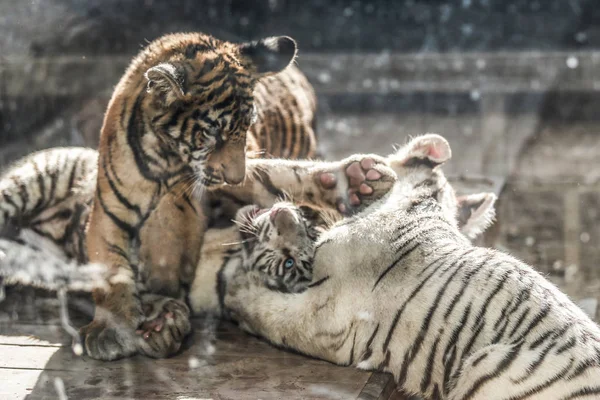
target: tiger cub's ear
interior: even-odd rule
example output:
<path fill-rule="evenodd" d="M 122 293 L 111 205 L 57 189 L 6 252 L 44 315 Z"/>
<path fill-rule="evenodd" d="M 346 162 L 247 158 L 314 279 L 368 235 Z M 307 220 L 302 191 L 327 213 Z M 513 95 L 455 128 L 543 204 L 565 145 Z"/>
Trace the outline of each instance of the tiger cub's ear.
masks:
<path fill-rule="evenodd" d="M 285 69 L 295 58 L 297 50 L 296 42 L 292 38 L 285 36 L 280 36 L 276 37 L 270 37 L 246 43 L 239 44 L 239 51 L 244 63 L 251 69 L 261 76 L 271 75 L 279 72 Z"/>
<path fill-rule="evenodd" d="M 458 226 L 461 232 L 466 236 L 471 239 L 476 237 L 487 229 L 493 223 L 495 215 L 495 209 L 494 204 L 497 198 L 494 193 L 485 193 L 481 193 L 461 196 L 457 197 L 458 208 L 457 213 Z"/>
<path fill-rule="evenodd" d="M 444 163 L 450 159 L 452 154 L 450 146 L 446 139 L 438 134 L 429 133 L 414 138 L 405 145 L 399 148 L 396 153 L 389 156 L 390 163 L 392 168 L 399 167 L 411 167 L 423 165 L 433 168 Z"/>
<path fill-rule="evenodd" d="M 147 85 L 147 91 L 160 97 L 167 106 L 171 104 L 176 100 L 184 99 L 186 91 L 186 85 L 185 72 L 182 66 L 174 63 L 166 62 L 152 67 L 146 71 L 145 76 L 148 82 Z"/>

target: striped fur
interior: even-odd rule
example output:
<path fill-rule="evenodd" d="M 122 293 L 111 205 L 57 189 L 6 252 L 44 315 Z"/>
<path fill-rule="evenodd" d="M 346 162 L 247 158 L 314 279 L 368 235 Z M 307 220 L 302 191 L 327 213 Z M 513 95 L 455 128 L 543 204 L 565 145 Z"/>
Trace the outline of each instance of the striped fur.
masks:
<path fill-rule="evenodd" d="M 307 285 L 312 279 L 312 268 L 314 252 L 314 243 L 318 237 L 317 232 L 298 208 L 289 203 L 279 203 L 267 210 L 261 210 L 253 206 L 247 206 L 238 212 L 237 221 L 240 225 L 239 229 L 242 236 L 242 248 L 244 256 L 244 267 L 249 270 L 256 270 L 262 273 L 267 277 L 266 282 L 268 286 L 274 289 L 289 292 L 296 292 Z"/>
<path fill-rule="evenodd" d="M 49 290 L 90 291 L 99 288 L 106 288 L 107 271 L 103 265 L 95 264 L 78 264 L 71 260 L 66 259 L 63 250 L 55 247 L 53 242 L 31 231 L 22 231 L 23 237 L 10 239 L 6 238 L 0 238 L 0 283 L 8 285 L 16 284 L 37 287 Z"/>
<path fill-rule="evenodd" d="M 0 232 L 7 236 L 9 229 L 18 231 L 22 228 L 26 228 L 51 241 L 65 253 L 66 257 L 81 263 L 87 262 L 84 239 L 84 228 L 89 214 L 96 178 L 97 154 L 95 150 L 84 148 L 68 148 L 64 147 L 37 152 L 23 158 L 7 169 L 0 177 Z"/>
<path fill-rule="evenodd" d="M 98 154 L 95 150 L 75 147 L 65 147 L 45 150 L 34 153 L 19 160 L 0 177 L 0 237 L 8 238 L 17 237 L 35 249 L 57 255 L 62 259 L 79 263 L 88 263 L 88 258 L 85 243 L 85 230 L 94 194 Z M 269 207 L 284 198 L 292 199 L 296 204 L 305 204 L 309 206 L 305 213 L 314 208 L 322 211 L 311 213 L 311 218 L 316 219 L 326 214 L 329 221 L 338 217 L 332 209 L 344 202 L 350 212 L 363 208 L 384 194 L 394 181 L 391 176 L 382 177 L 378 182 L 369 182 L 374 189 L 373 194 L 361 196 L 362 204 L 354 207 L 349 204 L 346 192 L 352 190 L 343 171 L 347 165 L 360 161 L 364 156 L 354 156 L 339 162 L 298 161 L 275 159 L 256 159 L 247 161 L 249 176 L 241 185 L 220 188 L 214 191 L 215 196 L 231 200 L 237 205 L 236 211 L 250 203 L 262 207 Z M 329 190 L 318 185 L 315 178 L 324 173 L 332 173 L 339 178 L 337 185 Z"/>
<path fill-rule="evenodd" d="M 95 151 L 76 148 L 56 148 L 37 153 L 26 158 L 7 171 L 0 183 L 6 204 L 2 203 L 4 222 L 3 230 L 14 227 L 17 234 L 34 233 L 22 243 L 14 244 L 16 255 L 24 244 L 29 244 L 32 251 L 25 251 L 18 257 L 9 257 L 6 264 L 0 263 L 0 275 L 8 278 L 6 282 L 34 283 L 53 290 L 59 284 L 69 289 L 67 273 L 72 272 L 74 284 L 80 281 L 74 269 L 74 261 L 86 263 L 88 259 L 85 247 L 81 245 L 87 238 L 83 227 L 87 223 L 91 205 L 95 192 L 96 169 L 93 161 L 99 157 Z M 387 192 L 395 180 L 392 172 L 382 168 L 377 179 L 366 182 L 364 173 L 377 171 L 380 165 L 374 156 L 356 156 L 337 162 L 296 161 L 275 159 L 253 159 L 248 161 L 248 177 L 239 185 L 229 185 L 219 189 L 218 194 L 241 204 L 255 203 L 262 207 L 269 207 L 282 198 L 288 198 L 313 207 L 334 209 L 344 203 L 348 213 L 367 206 Z M 179 237 L 169 237 L 169 229 L 169 223 L 182 221 L 157 218 L 158 224 L 147 230 L 161 239 L 154 254 L 167 256 L 172 249 L 168 241 L 172 239 L 176 245 L 187 244 Z M 97 286 L 102 289 L 131 279 L 127 269 L 108 269 L 106 282 Z M 166 345 L 154 353 L 142 346 L 142 353 L 156 357 L 165 357 L 178 346 L 174 337 L 163 337 L 159 342 Z M 127 354 L 132 354 L 141 347 L 130 345 L 135 342 L 132 329 L 126 329 L 127 325 L 120 322 L 118 336 L 126 346 Z M 360 173 L 363 180 L 352 182 L 351 169 L 366 160 L 374 165 Z M 151 280 L 137 282 L 136 288 L 144 299 L 154 292 Z M 360 186 L 370 186 L 370 193 L 360 194 L 360 204 L 350 204 L 350 192 L 356 196 Z M 320 176 L 329 175 L 336 179 L 335 186 L 325 187 L 320 183 Z M 292 286 L 296 277 L 302 282 L 302 275 L 295 275 L 291 282 L 277 278 L 272 282 L 283 287 Z M 122 355 L 119 349 L 109 348 L 105 352 L 107 359 Z M 175 206 L 184 213 L 185 200 L 178 198 Z M 143 312 L 141 328 L 148 325 L 148 313 Z M 54 262 L 54 253 L 60 253 L 58 258 L 67 260 L 64 264 Z M 62 282 L 53 284 L 54 276 Z M 38 245 L 40 237 L 44 243 L 43 247 Z M 113 318 L 112 314 L 106 313 L 106 318 Z M 49 201 L 45 194 L 52 194 Z M 36 276 L 46 277 L 39 281 Z M 44 251 L 50 257 L 44 258 Z M 305 263 L 307 259 L 297 258 Z"/>
<path fill-rule="evenodd" d="M 204 190 L 242 182 L 246 174 L 246 151 L 291 157 L 309 157 L 314 154 L 315 140 L 312 128 L 315 107 L 314 94 L 303 75 L 294 67 L 288 67 L 296 56 L 296 43 L 288 37 L 273 37 L 249 43 L 233 44 L 199 33 L 167 35 L 152 42 L 134 59 L 116 87 L 107 109 L 100 138 L 97 184 L 88 226 L 87 247 L 90 261 L 107 264 L 118 276 L 128 278 L 112 281 L 110 290 L 93 292 L 96 304 L 130 329 L 135 329 L 144 319 L 138 296 L 141 290 L 177 298 L 192 281 L 204 232 L 208 223 L 207 204 L 197 200 Z M 114 338 L 115 325 L 98 314 L 90 325 L 82 329 L 88 354 L 97 359 L 112 359 L 129 355 Z"/>
<path fill-rule="evenodd" d="M 415 139 L 389 159 L 399 180 L 387 198 L 354 217 L 343 221 L 321 236 L 316 245 L 312 283 L 304 293 L 288 294 L 268 289 L 251 273 L 235 273 L 227 288 L 224 304 L 246 329 L 278 345 L 339 364 L 392 373 L 402 389 L 432 399 L 471 400 L 564 399 L 600 399 L 600 328 L 554 286 L 530 267 L 508 255 L 491 249 L 474 247 L 457 228 L 454 194 L 437 165 L 450 158 L 450 148 L 441 136 L 428 135 Z"/>
<path fill-rule="evenodd" d="M 238 211 L 234 226 L 220 229 L 214 228 L 207 231 L 201 254 L 201 259 L 188 297 L 194 314 L 214 314 L 222 317 L 224 311 L 222 303 L 227 283 L 239 268 L 250 271 L 258 271 L 264 282 L 271 289 L 289 293 L 296 293 L 305 290 L 312 279 L 312 270 L 315 244 L 320 232 L 337 218 L 336 214 L 326 211 L 314 212 L 314 210 L 293 206 L 289 203 L 281 202 L 268 209 L 260 209 L 255 206 L 246 206 Z M 294 264 L 285 265 L 291 259 Z"/>

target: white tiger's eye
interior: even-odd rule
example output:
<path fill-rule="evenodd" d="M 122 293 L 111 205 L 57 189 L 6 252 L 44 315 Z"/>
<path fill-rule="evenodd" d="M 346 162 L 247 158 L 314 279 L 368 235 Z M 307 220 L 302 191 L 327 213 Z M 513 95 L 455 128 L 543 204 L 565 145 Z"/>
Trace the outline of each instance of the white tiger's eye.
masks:
<path fill-rule="evenodd" d="M 289 258 L 285 260 L 284 265 L 285 268 L 288 269 L 292 268 L 295 264 L 295 260 L 293 258 Z"/>

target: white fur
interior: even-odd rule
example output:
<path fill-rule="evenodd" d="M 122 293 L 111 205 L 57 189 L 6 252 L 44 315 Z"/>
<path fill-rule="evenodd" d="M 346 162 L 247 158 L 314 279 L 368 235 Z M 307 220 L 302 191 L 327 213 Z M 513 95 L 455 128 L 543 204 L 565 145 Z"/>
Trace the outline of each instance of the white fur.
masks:
<path fill-rule="evenodd" d="M 287 295 L 270 290 L 240 271 L 228 288 L 224 304 L 242 322 L 241 326 L 277 344 L 339 364 L 392 372 L 404 390 L 427 397 L 438 396 L 443 399 L 505 400 L 529 394 L 528 399 L 561 399 L 588 390 L 588 399 L 600 397 L 600 329 L 561 292 L 530 267 L 507 255 L 491 250 L 473 247 L 459 231 L 454 215 L 443 203 L 452 194 L 438 194 L 437 203 L 441 209 L 419 200 L 424 194 L 424 187 L 416 185 L 426 178 L 426 170 L 403 169 L 404 162 L 411 153 L 407 149 L 418 149 L 418 155 L 430 154 L 418 138 L 399 151 L 391 166 L 398 172 L 398 182 L 392 194 L 366 212 L 335 227 L 321 236 L 315 258 L 313 283 L 322 282 L 300 294 Z M 577 371 L 589 358 L 592 364 L 577 376 Z M 437 148 L 434 153 L 438 159 L 450 152 Z M 428 142 L 443 147 L 444 141 L 428 137 Z M 416 246 L 402 258 L 398 255 L 411 246 Z M 372 319 L 362 318 L 365 314 L 373 315 Z"/>

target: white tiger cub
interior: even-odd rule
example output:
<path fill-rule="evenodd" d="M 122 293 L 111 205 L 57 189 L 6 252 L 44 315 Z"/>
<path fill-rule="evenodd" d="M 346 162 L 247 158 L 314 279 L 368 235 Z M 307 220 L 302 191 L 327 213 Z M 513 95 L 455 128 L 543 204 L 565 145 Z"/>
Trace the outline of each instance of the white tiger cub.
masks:
<path fill-rule="evenodd" d="M 258 271 L 268 287 L 283 292 L 294 293 L 304 291 L 312 280 L 315 244 L 323 226 L 319 225 L 315 215 L 307 216 L 309 212 L 289 203 L 278 203 L 267 209 L 260 209 L 255 206 L 245 206 L 237 212 L 234 226 L 223 229 L 212 228 L 207 231 L 206 238 L 201 251 L 201 261 L 189 293 L 189 302 L 194 314 L 216 314 L 220 316 L 224 310 L 222 303 L 228 281 L 233 277 L 238 268 Z"/>
<path fill-rule="evenodd" d="M 342 221 L 320 236 L 315 246 L 313 280 L 304 292 L 290 294 L 268 288 L 259 274 L 238 269 L 228 285 L 223 303 L 244 328 L 276 344 L 338 364 L 392 373 L 402 389 L 428 398 L 457 400 L 584 399 L 600 398 L 600 328 L 560 291 L 530 267 L 510 256 L 494 250 L 473 246 L 457 229 L 452 190 L 438 166 L 451 158 L 451 150 L 445 139 L 437 135 L 426 135 L 414 139 L 387 160 L 399 178 L 389 196 L 354 217 Z"/>
<path fill-rule="evenodd" d="M 256 206 L 246 206 L 238 211 L 234 220 L 235 226 L 223 229 L 213 228 L 208 230 L 201 251 L 200 263 L 189 294 L 190 305 L 194 314 L 215 314 L 228 316 L 222 302 L 228 283 L 235 275 L 239 267 L 247 271 L 257 271 L 263 283 L 271 289 L 291 293 L 303 292 L 312 282 L 315 249 L 319 236 L 340 219 L 339 214 L 326 209 L 316 210 L 286 202 L 280 202 L 267 209 L 261 209 Z M 495 198 L 494 194 L 483 193 L 457 198 L 460 232 L 473 239 L 488 227 L 492 220 L 495 212 L 493 205 Z"/>

